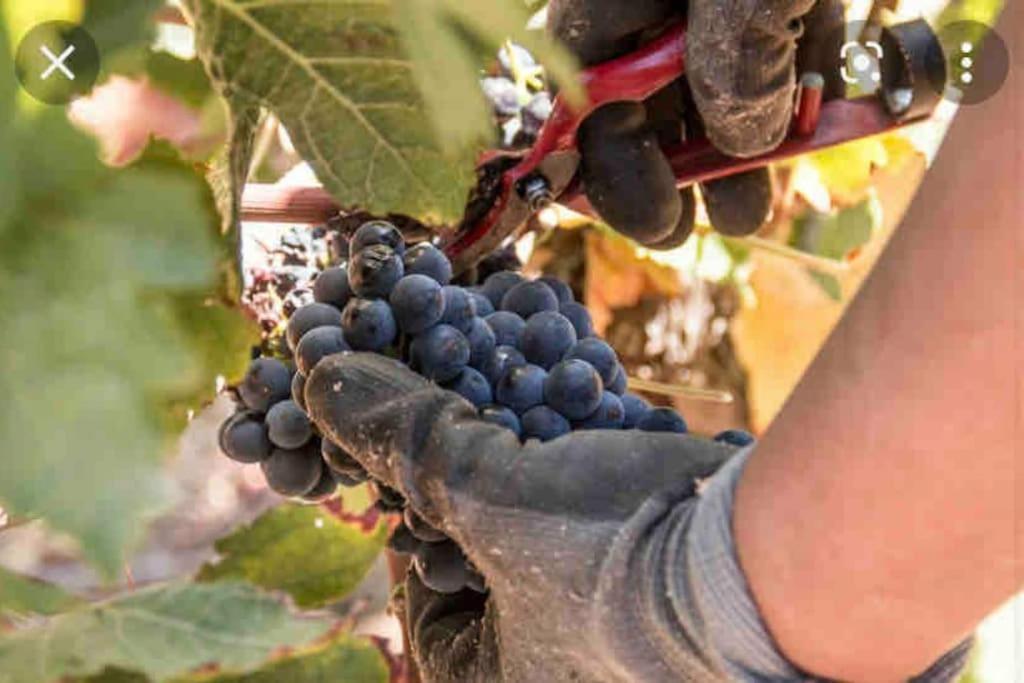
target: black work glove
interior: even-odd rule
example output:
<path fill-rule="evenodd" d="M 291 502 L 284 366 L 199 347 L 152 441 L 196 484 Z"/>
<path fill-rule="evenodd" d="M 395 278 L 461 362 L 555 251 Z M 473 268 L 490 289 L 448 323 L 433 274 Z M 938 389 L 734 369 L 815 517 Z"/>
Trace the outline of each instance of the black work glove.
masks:
<path fill-rule="evenodd" d="M 843 13 L 840 0 L 782 0 L 691 0 L 688 5 L 680 0 L 551 0 L 547 27 L 586 65 L 592 65 L 634 50 L 676 20 L 687 19 L 686 76 L 643 103 L 617 102 L 599 108 L 581 125 L 578 135 L 582 179 L 589 202 L 605 222 L 644 245 L 666 249 L 682 244 L 694 226 L 694 188 L 677 189 L 672 171 L 659 146 L 704 133 L 722 152 L 743 158 L 768 152 L 783 140 L 790 124 L 797 70 L 817 70 L 827 77 L 827 96 L 839 96 L 838 57 L 842 37 Z M 773 194 L 767 167 L 702 184 L 701 188 L 711 222 L 720 233 L 736 236 L 752 233 L 767 219 Z M 803 35 L 798 55 L 797 39 Z"/>
<path fill-rule="evenodd" d="M 446 596 L 427 589 L 412 571 L 406 585 L 407 618 L 413 651 L 428 683 L 499 683 L 651 681 L 716 681 L 724 678 L 695 645 L 703 638 L 692 626 L 692 615 L 680 614 L 669 597 L 687 591 L 682 553 L 698 480 L 712 475 L 736 449 L 729 446 L 684 435 L 635 431 L 581 431 L 542 444 L 536 441 L 521 445 L 513 432 L 478 419 L 475 408 L 455 393 L 445 391 L 392 360 L 371 353 L 330 356 L 319 363 L 307 381 L 305 395 L 311 417 L 326 437 L 348 450 L 375 478 L 398 490 L 423 519 L 455 540 L 487 581 L 488 596 L 467 589 Z"/>

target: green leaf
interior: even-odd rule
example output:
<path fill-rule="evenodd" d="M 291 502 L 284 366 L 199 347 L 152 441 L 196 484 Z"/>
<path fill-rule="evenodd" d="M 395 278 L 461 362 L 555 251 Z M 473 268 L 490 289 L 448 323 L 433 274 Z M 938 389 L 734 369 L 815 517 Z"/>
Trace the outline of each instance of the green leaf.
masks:
<path fill-rule="evenodd" d="M 81 23 L 96 43 L 100 53 L 102 73 L 106 75 L 113 73 L 130 74 L 144 70 L 149 54 L 149 48 L 156 34 L 156 25 L 153 19 L 154 12 L 165 3 L 161 0 L 87 0 L 84 4 L 84 11 Z"/>
<path fill-rule="evenodd" d="M 869 241 L 875 229 L 881 223 L 881 206 L 873 195 L 851 207 L 829 213 L 823 213 L 811 210 L 796 218 L 793 223 L 793 230 L 790 237 L 790 245 L 807 252 L 833 259 L 844 259 L 849 254 Z"/>
<path fill-rule="evenodd" d="M 331 3 L 302 0 L 285 3 L 240 3 L 235 0 L 187 0 L 196 29 L 197 49 L 232 110 L 232 117 L 251 117 L 250 109 L 264 106 L 274 111 L 290 133 L 296 148 L 314 169 L 323 185 L 344 205 L 357 205 L 375 213 L 401 212 L 437 224 L 460 217 L 473 176 L 473 150 L 447 155 L 438 142 L 412 75 L 412 66 L 401 49 L 390 2 L 353 0 Z M 236 194 L 246 177 L 237 163 L 231 178 Z"/>
<path fill-rule="evenodd" d="M 53 584 L 20 575 L 0 567 L 0 614 L 5 612 L 30 613 L 48 615 L 63 611 L 79 604 L 80 600 Z"/>
<path fill-rule="evenodd" d="M 264 661 L 276 648 L 306 643 L 323 633 L 331 624 L 326 620 L 296 619 L 277 601 L 241 583 L 177 584 L 151 588 L 61 614 L 38 626 L 0 636 L 0 683 L 43 683 L 67 676 L 87 676 L 111 667 L 144 674 L 155 680 L 162 680 L 213 662 L 228 668 L 247 669 Z"/>
<path fill-rule="evenodd" d="M 163 51 L 153 51 L 148 54 L 145 71 L 151 83 L 164 92 L 173 96 L 194 109 L 201 109 L 214 94 L 213 89 L 202 63 L 197 59 L 185 60 Z"/>
<path fill-rule="evenodd" d="M 323 645 L 271 662 L 260 669 L 249 673 L 217 673 L 210 675 L 194 675 L 174 683 L 320 683 L 327 681 L 336 681 L 340 683 L 386 683 L 390 678 L 389 668 L 379 650 L 367 641 L 343 635 Z"/>
<path fill-rule="evenodd" d="M 827 296 L 834 301 L 838 302 L 842 300 L 842 291 L 841 286 L 837 278 L 830 274 L 808 268 L 808 273 L 811 277 L 822 289 Z"/>
<path fill-rule="evenodd" d="M 204 566 L 199 575 L 199 580 L 243 579 L 265 588 L 286 591 L 300 607 L 320 607 L 343 598 L 358 585 L 380 552 L 387 537 L 387 528 L 381 523 L 373 532 L 368 534 L 334 516 L 326 509 L 316 506 L 285 505 L 266 513 L 252 524 L 219 541 L 215 547 L 222 556 L 218 563 Z"/>
<path fill-rule="evenodd" d="M 224 256 L 210 190 L 199 173 L 165 149 L 152 150 L 133 166 L 117 171 L 98 162 L 94 141 L 73 128 L 60 108 L 17 109 L 0 124 L 0 131 L 11 143 L 0 152 L 0 198 L 0 298 L 11 304 L 0 308 L 0 395 L 12 397 L 0 412 L 0 502 L 14 514 L 44 517 L 49 524 L 78 538 L 85 556 L 111 577 L 120 569 L 125 547 L 137 539 L 145 519 L 165 505 L 170 487 L 161 466 L 187 403 L 196 408 L 200 397 L 210 396 L 215 374 L 211 358 L 221 362 L 231 353 L 246 357 L 245 324 L 237 310 L 218 312 L 218 328 L 199 338 L 195 333 L 200 322 L 180 302 L 229 302 L 220 278 Z M 0 80 L 14 74 L 8 51 L 0 51 Z M 168 419 L 168 405 L 180 415 L 177 420 Z"/>

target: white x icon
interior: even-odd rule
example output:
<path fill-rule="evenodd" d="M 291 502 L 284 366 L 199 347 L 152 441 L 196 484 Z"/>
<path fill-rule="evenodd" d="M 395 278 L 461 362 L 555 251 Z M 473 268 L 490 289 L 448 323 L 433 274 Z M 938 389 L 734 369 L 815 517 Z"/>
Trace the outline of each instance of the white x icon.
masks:
<path fill-rule="evenodd" d="M 55 70 L 59 70 L 70 80 L 75 80 L 75 75 L 64 63 L 67 59 L 75 50 L 75 45 L 69 45 L 59 57 L 54 55 L 52 51 L 44 45 L 39 48 L 43 54 L 52 63 L 41 75 L 41 80 L 46 80 Z"/>

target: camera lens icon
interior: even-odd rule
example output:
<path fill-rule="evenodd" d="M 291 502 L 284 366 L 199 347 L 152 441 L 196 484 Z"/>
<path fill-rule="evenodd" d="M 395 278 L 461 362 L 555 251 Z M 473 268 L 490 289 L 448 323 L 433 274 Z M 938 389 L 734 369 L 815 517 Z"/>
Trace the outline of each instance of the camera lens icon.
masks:
<path fill-rule="evenodd" d="M 856 41 L 848 41 L 842 45 L 840 52 L 840 74 L 843 81 L 848 84 L 856 86 L 866 94 L 874 94 L 881 86 L 881 64 L 884 54 L 882 46 L 877 41 L 867 41 L 863 43 Z"/>

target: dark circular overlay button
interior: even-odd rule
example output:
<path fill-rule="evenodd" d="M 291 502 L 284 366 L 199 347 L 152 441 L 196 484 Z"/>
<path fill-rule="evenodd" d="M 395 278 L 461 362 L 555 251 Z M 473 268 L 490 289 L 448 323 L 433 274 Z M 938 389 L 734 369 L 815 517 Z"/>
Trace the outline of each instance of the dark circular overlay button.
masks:
<path fill-rule="evenodd" d="M 36 99 L 47 104 L 62 105 L 90 91 L 96 82 L 100 69 L 100 56 L 96 43 L 84 28 L 73 23 L 60 21 L 40 23 L 27 33 L 19 45 L 15 57 L 15 68 L 18 79 L 25 90 Z"/>
<path fill-rule="evenodd" d="M 945 74 L 935 73 L 932 79 L 932 86 L 942 93 L 944 98 L 962 105 L 971 105 L 981 103 L 995 94 L 1007 79 L 1010 61 L 1008 49 L 1002 38 L 988 25 L 973 21 L 959 21 L 939 27 L 937 33 L 946 61 Z"/>

